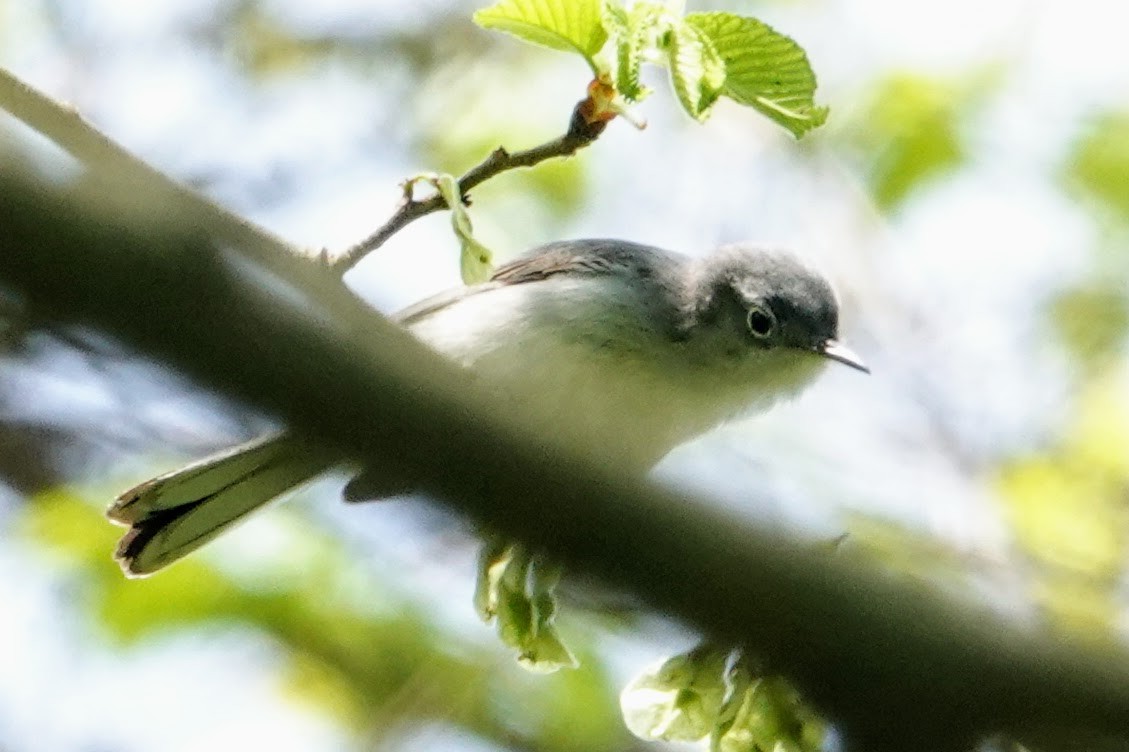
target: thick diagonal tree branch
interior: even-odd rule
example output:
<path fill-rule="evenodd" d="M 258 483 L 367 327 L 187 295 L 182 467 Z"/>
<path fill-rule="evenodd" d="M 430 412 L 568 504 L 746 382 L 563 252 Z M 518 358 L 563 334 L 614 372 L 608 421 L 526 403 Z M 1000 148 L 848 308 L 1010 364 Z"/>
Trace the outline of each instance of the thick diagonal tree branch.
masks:
<path fill-rule="evenodd" d="M 253 256 L 268 255 L 283 253 L 301 256 L 302 251 L 261 227 L 215 203 L 156 169 L 115 142 L 96 128 L 75 109 L 62 104 L 18 78 L 4 68 L 0 68 L 0 107 L 54 143 L 80 161 L 95 174 L 138 196 L 146 196 L 159 200 L 163 197 L 174 202 L 182 215 L 192 215 L 211 228 L 215 236 L 237 245 Z"/>
<path fill-rule="evenodd" d="M 337 280 L 285 256 L 264 264 L 217 249 L 214 230 L 169 205 L 147 207 L 142 216 L 163 218 L 159 223 L 139 226 L 135 214 L 106 214 L 50 186 L 21 184 L 4 175 L 0 180 L 0 283 L 58 319 L 96 326 L 214 387 L 286 419 L 295 429 L 351 457 L 380 457 L 383 465 L 424 480 L 426 492 L 508 535 L 528 541 L 573 567 L 585 569 L 639 594 L 657 608 L 689 621 L 717 639 L 744 646 L 791 679 L 863 749 L 961 749 L 989 731 L 1021 733 L 1030 726 L 1086 727 L 1129 738 L 1129 658 L 1121 651 L 1091 649 L 1017 627 L 999 617 L 966 608 L 855 562 L 775 537 L 702 503 L 661 490 L 555 446 L 551 436 L 534 433 L 508 408 L 469 382 L 461 371 L 340 291 Z"/>

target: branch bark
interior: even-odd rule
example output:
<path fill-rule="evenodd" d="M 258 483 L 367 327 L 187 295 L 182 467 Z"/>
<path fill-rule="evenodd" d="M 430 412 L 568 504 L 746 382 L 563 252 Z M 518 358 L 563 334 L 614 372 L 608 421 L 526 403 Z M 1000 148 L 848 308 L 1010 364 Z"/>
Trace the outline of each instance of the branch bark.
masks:
<path fill-rule="evenodd" d="M 113 213 L 47 185 L 21 183 L 0 175 L 0 281 L 60 320 L 97 326 L 212 386 L 284 418 L 296 429 L 354 458 L 377 457 L 387 466 L 427 480 L 426 492 L 508 535 L 529 541 L 575 569 L 584 569 L 640 595 L 655 607 L 693 623 L 718 640 L 746 647 L 796 684 L 855 740 L 864 740 L 870 749 L 956 749 L 989 732 L 1021 734 L 1029 726 L 1087 727 L 1129 738 L 1129 661 L 1122 650 L 1087 647 L 1019 627 L 997 616 L 967 608 L 855 562 L 771 535 L 700 502 L 671 493 L 554 446 L 551 436 L 534 435 L 508 407 L 476 388 L 459 370 L 353 299 L 343 295 L 337 280 L 285 255 L 262 263 L 217 249 L 217 231 L 174 205 L 147 206 L 142 216 L 163 218 L 155 225 L 139 226 L 134 215 Z M 290 291 L 279 289 L 278 279 L 290 280 Z"/>
<path fill-rule="evenodd" d="M 164 198 L 176 206 L 180 214 L 191 215 L 212 229 L 213 236 L 227 240 L 258 259 L 283 253 L 306 258 L 310 256 L 272 233 L 184 186 L 134 155 L 97 129 L 74 108 L 60 103 L 20 79 L 4 68 L 0 68 L 0 107 L 8 112 L 82 162 L 92 173 L 117 185 L 119 190 L 159 200 Z"/>

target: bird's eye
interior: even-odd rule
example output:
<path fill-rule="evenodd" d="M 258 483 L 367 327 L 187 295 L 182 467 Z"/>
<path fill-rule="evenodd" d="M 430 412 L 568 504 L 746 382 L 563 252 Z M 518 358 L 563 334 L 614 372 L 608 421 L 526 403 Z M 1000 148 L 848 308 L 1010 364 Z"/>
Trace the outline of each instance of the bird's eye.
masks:
<path fill-rule="evenodd" d="M 776 319 L 769 309 L 758 306 L 752 306 L 747 315 L 747 326 L 752 335 L 758 338 L 767 338 L 774 332 L 776 325 Z"/>

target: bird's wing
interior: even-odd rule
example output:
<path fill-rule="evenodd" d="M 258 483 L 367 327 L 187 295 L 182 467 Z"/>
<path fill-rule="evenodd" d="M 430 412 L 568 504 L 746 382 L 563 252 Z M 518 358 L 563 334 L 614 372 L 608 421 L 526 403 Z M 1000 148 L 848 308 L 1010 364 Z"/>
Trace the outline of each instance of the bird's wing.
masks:
<path fill-rule="evenodd" d="M 394 318 L 401 325 L 409 327 L 467 298 L 509 286 L 535 284 L 561 276 L 598 276 L 625 272 L 630 269 L 643 278 L 653 277 L 656 257 L 669 252 L 628 242 L 593 239 L 555 242 L 536 248 L 497 268 L 488 282 L 444 291 L 403 309 Z M 412 491 L 415 485 L 410 481 L 390 475 L 379 467 L 369 465 L 350 481 L 343 492 L 347 501 L 355 502 L 379 499 Z"/>
<path fill-rule="evenodd" d="M 459 288 L 453 288 L 424 299 L 401 310 L 393 316 L 393 320 L 402 325 L 409 327 L 430 315 L 470 296 L 480 294 L 501 286 L 491 281 L 481 284 Z"/>
<path fill-rule="evenodd" d="M 610 274 L 623 265 L 636 246 L 618 241 L 596 240 L 577 240 L 553 243 L 540 247 L 497 268 L 486 283 L 449 290 L 423 300 L 400 311 L 394 318 L 398 323 L 407 326 L 468 297 L 506 286 L 535 283 L 560 275 L 582 275 L 586 276 Z M 641 260 L 656 250 L 638 246 Z"/>
<path fill-rule="evenodd" d="M 592 240 L 580 240 L 555 243 L 543 246 L 530 253 L 517 258 L 497 268 L 491 277 L 491 282 L 509 285 L 540 281 L 562 274 L 591 276 L 612 273 L 616 265 L 618 253 L 617 246 L 612 241 Z"/>

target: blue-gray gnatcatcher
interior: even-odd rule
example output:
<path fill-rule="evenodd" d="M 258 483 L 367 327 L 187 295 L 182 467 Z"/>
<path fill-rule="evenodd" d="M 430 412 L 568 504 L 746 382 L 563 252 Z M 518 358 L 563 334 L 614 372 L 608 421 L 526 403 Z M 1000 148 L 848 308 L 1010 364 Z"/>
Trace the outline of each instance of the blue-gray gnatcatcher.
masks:
<path fill-rule="evenodd" d="M 396 319 L 425 342 L 521 404 L 535 422 L 583 445 L 619 447 L 617 459 L 628 471 L 645 471 L 674 447 L 730 419 L 759 410 L 806 387 L 829 359 L 866 372 L 861 360 L 838 341 L 838 303 L 828 282 L 789 254 L 740 245 L 724 247 L 700 259 L 618 240 L 577 240 L 545 245 L 496 270 L 489 282 L 441 294 L 402 311 Z M 191 552 L 273 498 L 329 469 L 334 461 L 284 433 L 245 444 L 145 482 L 121 495 L 107 512 L 111 520 L 129 527 L 115 555 L 128 575 L 147 575 Z M 356 495 L 366 496 L 365 476 L 351 484 Z"/>

